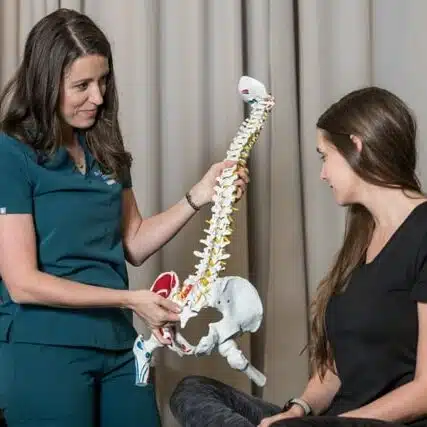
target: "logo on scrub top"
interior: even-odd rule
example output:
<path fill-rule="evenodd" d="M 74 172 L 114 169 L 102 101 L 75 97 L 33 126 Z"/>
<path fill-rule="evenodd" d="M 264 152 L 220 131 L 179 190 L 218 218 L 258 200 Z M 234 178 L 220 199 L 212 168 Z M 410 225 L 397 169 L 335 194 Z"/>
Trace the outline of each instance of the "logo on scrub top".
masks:
<path fill-rule="evenodd" d="M 103 174 L 101 171 L 98 170 L 94 172 L 94 175 L 101 178 L 106 184 L 110 186 L 117 183 L 117 181 L 112 178 L 111 177 L 111 176 Z"/>

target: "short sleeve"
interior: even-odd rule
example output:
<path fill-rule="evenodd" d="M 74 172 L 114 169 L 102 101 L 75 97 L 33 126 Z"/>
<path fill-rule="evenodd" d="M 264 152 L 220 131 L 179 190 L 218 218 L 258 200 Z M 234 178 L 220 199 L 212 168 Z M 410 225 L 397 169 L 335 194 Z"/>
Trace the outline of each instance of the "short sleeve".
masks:
<path fill-rule="evenodd" d="M 8 214 L 25 213 L 32 213 L 33 209 L 32 196 L 32 186 L 29 178 L 27 158 L 25 154 L 20 148 L 18 144 L 23 144 L 15 140 L 0 133 L 0 215 Z"/>
<path fill-rule="evenodd" d="M 421 240 L 420 246 L 417 255 L 415 263 L 415 283 L 412 289 L 411 294 L 411 298 L 416 301 L 423 302 L 427 302 L 427 232 Z"/>

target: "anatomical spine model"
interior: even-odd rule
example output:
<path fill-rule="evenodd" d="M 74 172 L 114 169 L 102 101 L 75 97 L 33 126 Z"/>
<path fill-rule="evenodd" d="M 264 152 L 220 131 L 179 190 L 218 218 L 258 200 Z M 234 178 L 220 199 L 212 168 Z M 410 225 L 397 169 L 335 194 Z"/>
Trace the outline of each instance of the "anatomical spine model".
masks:
<path fill-rule="evenodd" d="M 232 160 L 238 163 L 232 167 L 224 169 L 217 181 L 211 209 L 212 215 L 208 222 L 209 226 L 205 231 L 206 237 L 200 241 L 204 246 L 203 251 L 194 251 L 195 256 L 199 259 L 194 272 L 181 284 L 177 275 L 173 272 L 160 273 L 150 290 L 181 305 L 180 328 L 184 328 L 190 318 L 196 316 L 202 308 L 213 307 L 222 313 L 222 319 L 209 325 L 208 335 L 202 338 L 196 346 L 189 344 L 181 334 L 174 329 L 172 334 L 168 327 L 162 329 L 162 335 L 171 337 L 172 343 L 166 346 L 180 355 L 206 355 L 216 348 L 228 362 L 231 367 L 242 371 L 259 386 L 265 386 L 266 377 L 251 365 L 233 339 L 245 332 L 255 332 L 261 324 L 263 315 L 263 307 L 257 291 L 253 285 L 245 279 L 237 276 L 219 277 L 219 273 L 225 269 L 226 260 L 231 256 L 226 252 L 232 233 L 231 225 L 237 186 L 233 184 L 238 177 L 237 172 L 238 168 L 245 167 L 252 148 L 255 143 L 274 104 L 274 98 L 268 94 L 263 84 L 247 76 L 242 76 L 239 82 L 238 88 L 243 100 L 250 105 L 250 116 L 243 121 L 231 143 L 227 152 L 226 160 Z M 147 385 L 153 350 L 163 346 L 152 333 L 147 341 L 141 334 L 136 340 L 133 348 L 136 364 L 136 385 Z"/>

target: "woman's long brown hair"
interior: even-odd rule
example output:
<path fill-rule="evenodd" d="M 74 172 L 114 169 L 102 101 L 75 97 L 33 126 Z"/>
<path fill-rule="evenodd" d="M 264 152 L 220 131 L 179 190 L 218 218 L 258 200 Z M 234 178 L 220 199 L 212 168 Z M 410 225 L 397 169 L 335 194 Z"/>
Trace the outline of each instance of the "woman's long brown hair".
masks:
<path fill-rule="evenodd" d="M 22 62 L 14 76 L 6 86 L 0 96 L 0 130 L 31 146 L 37 152 L 52 154 L 63 144 L 61 121 L 58 112 L 60 89 L 63 77 L 75 60 L 86 55 L 100 55 L 107 58 L 110 70 L 103 100 L 95 125 L 84 131 L 88 147 L 100 164 L 103 171 L 119 179 L 127 177 L 132 161 L 130 154 L 125 150 L 118 120 L 118 99 L 110 44 L 104 34 L 89 17 L 73 10 L 59 9 L 41 19 L 33 28 L 27 38 Z"/>

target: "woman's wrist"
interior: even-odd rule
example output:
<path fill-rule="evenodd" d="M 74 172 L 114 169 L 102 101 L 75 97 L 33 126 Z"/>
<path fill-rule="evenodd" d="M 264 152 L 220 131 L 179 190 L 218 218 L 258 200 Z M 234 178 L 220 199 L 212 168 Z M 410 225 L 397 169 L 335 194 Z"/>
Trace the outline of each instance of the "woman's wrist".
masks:
<path fill-rule="evenodd" d="M 184 195 L 188 204 L 195 212 L 199 211 L 201 207 L 201 205 L 195 202 L 191 192 L 191 190 Z"/>
<path fill-rule="evenodd" d="M 124 290 L 121 296 L 120 308 L 129 309 L 133 311 L 134 309 L 134 301 L 135 291 L 133 290 Z"/>
<path fill-rule="evenodd" d="M 285 404 L 282 410 L 284 412 L 291 412 L 295 414 L 297 416 L 308 416 L 313 414 L 312 408 L 311 407 L 308 402 L 303 399 L 299 398 L 290 398 Z"/>
<path fill-rule="evenodd" d="M 187 203 L 189 198 L 191 201 L 190 205 L 194 203 L 194 207 L 198 208 L 194 210 L 198 210 L 201 208 L 207 203 L 208 203 L 206 190 L 200 183 L 196 183 L 186 194 Z"/>
<path fill-rule="evenodd" d="M 286 412 L 296 417 L 301 417 L 305 416 L 305 412 L 303 409 L 303 408 L 296 404 L 294 404 L 290 406 L 290 407 Z"/>

